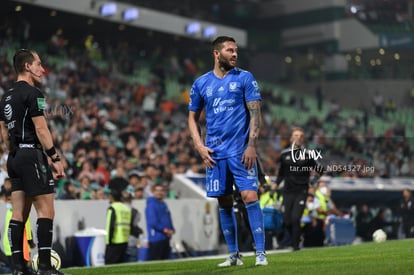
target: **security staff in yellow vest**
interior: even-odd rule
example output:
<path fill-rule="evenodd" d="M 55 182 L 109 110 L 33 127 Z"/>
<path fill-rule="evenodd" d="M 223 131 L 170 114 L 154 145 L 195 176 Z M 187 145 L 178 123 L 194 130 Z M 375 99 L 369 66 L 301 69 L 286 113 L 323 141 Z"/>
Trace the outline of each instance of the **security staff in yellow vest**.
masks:
<path fill-rule="evenodd" d="M 328 188 L 326 180 L 322 176 L 318 182 L 317 189 L 315 192 L 314 204 L 314 208 L 316 211 L 316 216 L 318 223 L 318 228 L 324 231 L 325 223 L 326 218 L 330 215 L 334 215 L 341 216 L 341 212 L 337 209 L 334 203 L 331 198 L 331 190 Z M 320 241 L 311 246 L 323 246 L 323 240 Z"/>
<path fill-rule="evenodd" d="M 314 201 L 318 219 L 324 220 L 326 219 L 328 215 L 333 215 L 342 216 L 341 212 L 337 209 L 335 204 L 334 203 L 331 198 L 331 191 L 329 187 L 327 185 L 327 181 L 322 178 L 318 181 L 317 189 L 315 192 L 315 201 Z"/>
<path fill-rule="evenodd" d="M 3 240 L 3 247 L 4 253 L 7 257 L 9 266 L 12 266 L 12 254 L 10 242 L 8 236 L 8 230 L 10 221 L 12 217 L 12 206 L 10 197 L 12 192 L 6 190 L 6 203 L 7 211 L 5 217 L 4 235 Z M 32 232 L 31 228 L 30 217 L 26 221 L 23 237 L 23 253 L 24 259 L 29 266 L 31 263 L 30 249 L 35 247 L 32 236 Z"/>
<path fill-rule="evenodd" d="M 109 264 L 120 263 L 124 262 L 126 258 L 126 253 L 128 244 L 128 240 L 130 235 L 132 223 L 132 213 L 131 208 L 122 202 L 121 201 L 122 195 L 122 191 L 116 189 L 112 189 L 110 196 L 110 202 L 111 204 L 107 211 L 106 233 L 107 231 L 106 239 L 105 264 Z"/>
<path fill-rule="evenodd" d="M 266 185 L 262 185 L 259 189 L 260 193 L 260 198 L 259 200 L 260 206 L 262 209 L 266 207 L 273 207 L 279 203 L 280 201 L 281 203 L 282 198 L 280 195 L 279 197 L 277 191 L 269 190 L 270 187 Z"/>
<path fill-rule="evenodd" d="M 314 220 L 316 215 L 314 207 L 314 199 L 315 195 L 313 193 L 309 193 L 306 202 L 306 206 L 303 212 L 301 222 L 301 227 L 303 228 L 306 224 L 310 223 Z"/>
<path fill-rule="evenodd" d="M 301 222 L 302 227 L 303 247 L 310 247 L 323 246 L 325 237 L 325 234 L 323 228 L 323 220 L 316 219 L 317 213 L 314 205 L 315 199 L 315 195 L 309 192 L 307 199 L 305 208 L 302 217 L 302 224 Z"/>
<path fill-rule="evenodd" d="M 267 211 L 265 210 L 268 209 L 274 211 L 278 211 L 278 213 L 274 213 L 277 217 L 278 223 L 282 224 L 282 217 L 280 209 L 282 202 L 283 197 L 276 192 L 277 184 L 271 187 L 268 183 L 260 184 L 259 190 L 260 194 L 259 201 L 261 210 L 262 209 L 265 221 L 265 250 L 273 250 L 273 237 L 279 238 L 278 237 L 282 232 L 282 228 L 277 228 L 276 229 L 277 225 L 271 226 L 270 229 L 268 223 L 274 223 L 275 221 L 267 215 L 272 215 L 273 212 Z M 267 222 L 269 218 L 271 222 Z"/>

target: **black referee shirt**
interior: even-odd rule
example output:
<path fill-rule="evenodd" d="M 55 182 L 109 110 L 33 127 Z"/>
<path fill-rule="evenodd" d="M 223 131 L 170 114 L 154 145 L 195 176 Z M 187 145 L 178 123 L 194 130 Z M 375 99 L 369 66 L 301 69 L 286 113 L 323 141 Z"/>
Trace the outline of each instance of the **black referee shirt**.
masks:
<path fill-rule="evenodd" d="M 44 96 L 39 89 L 30 85 L 24 81 L 19 81 L 14 84 L 14 87 L 7 91 L 2 97 L 0 103 L 0 120 L 5 122 L 9 134 L 11 146 L 15 146 L 19 143 L 36 144 L 40 143 L 36 134 L 34 124 L 31 118 L 44 115 L 45 105 L 46 107 Z M 15 148 L 9 148 L 12 150 Z"/>
<path fill-rule="evenodd" d="M 283 191 L 288 193 L 295 192 L 302 192 L 308 190 L 310 177 L 312 171 L 316 171 L 317 173 L 321 173 L 322 167 L 315 159 L 319 156 L 316 154 L 315 156 L 314 152 L 303 148 L 294 149 L 292 152 L 292 148 L 288 148 L 283 150 L 279 159 L 278 158 L 279 166 L 279 172 L 276 181 L 278 185 L 284 180 L 284 184 Z"/>

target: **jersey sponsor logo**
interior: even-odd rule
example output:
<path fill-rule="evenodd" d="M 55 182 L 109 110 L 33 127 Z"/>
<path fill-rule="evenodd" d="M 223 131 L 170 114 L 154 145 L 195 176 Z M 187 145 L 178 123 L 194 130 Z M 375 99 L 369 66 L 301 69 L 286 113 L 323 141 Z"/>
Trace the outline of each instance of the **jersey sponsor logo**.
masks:
<path fill-rule="evenodd" d="M 218 106 L 221 100 L 220 96 L 219 98 L 215 98 L 213 102 L 213 107 L 214 107 Z"/>
<path fill-rule="evenodd" d="M 47 109 L 46 108 L 45 98 L 37 98 L 37 101 L 38 109 L 43 110 Z"/>
<path fill-rule="evenodd" d="M 15 122 L 17 121 L 14 120 L 12 121 L 8 123 L 7 122 L 7 126 L 8 130 L 13 129 L 15 126 Z"/>
<path fill-rule="evenodd" d="M 4 112 L 5 118 L 9 121 L 11 120 L 13 112 L 12 107 L 10 104 L 6 104 L 4 108 Z"/>
<path fill-rule="evenodd" d="M 226 104 L 229 105 L 233 104 L 235 103 L 235 99 L 231 99 L 221 100 L 221 97 L 217 97 L 219 98 L 215 98 L 213 102 L 213 107 L 215 107 L 219 105 L 221 106 Z"/>
<path fill-rule="evenodd" d="M 14 128 L 15 126 L 15 120 L 11 120 L 12 118 L 13 113 L 12 106 L 10 104 L 6 104 L 3 111 L 4 111 L 4 115 L 7 121 L 10 121 L 7 123 L 7 127 L 9 130 Z"/>
<path fill-rule="evenodd" d="M 230 111 L 234 109 L 233 106 L 222 106 L 226 104 L 229 105 L 233 104 L 236 101 L 233 99 L 224 100 L 222 101 L 220 97 L 214 99 L 213 104 L 212 106 L 214 107 L 213 110 L 214 114 L 216 114 L 227 111 Z"/>
<path fill-rule="evenodd" d="M 220 106 L 216 108 L 214 108 L 214 114 L 217 114 L 222 112 L 229 111 L 233 110 L 233 107 L 231 106 Z"/>

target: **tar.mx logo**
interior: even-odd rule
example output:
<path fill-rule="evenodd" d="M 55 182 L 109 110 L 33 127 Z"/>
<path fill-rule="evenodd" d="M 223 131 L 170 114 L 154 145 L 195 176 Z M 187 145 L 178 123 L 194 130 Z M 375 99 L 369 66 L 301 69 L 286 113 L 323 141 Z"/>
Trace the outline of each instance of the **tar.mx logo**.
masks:
<path fill-rule="evenodd" d="M 70 120 L 74 113 L 71 106 L 64 104 L 62 105 L 51 105 L 47 107 L 44 111 L 46 118 L 50 119 L 54 118 L 59 117 L 65 120 Z"/>
<path fill-rule="evenodd" d="M 296 161 L 308 159 L 312 159 L 316 161 L 316 160 L 321 159 L 323 158 L 321 150 L 312 149 L 300 148 L 299 150 L 295 150 L 295 142 L 292 142 L 291 153 L 291 157 L 293 162 L 296 163 Z"/>

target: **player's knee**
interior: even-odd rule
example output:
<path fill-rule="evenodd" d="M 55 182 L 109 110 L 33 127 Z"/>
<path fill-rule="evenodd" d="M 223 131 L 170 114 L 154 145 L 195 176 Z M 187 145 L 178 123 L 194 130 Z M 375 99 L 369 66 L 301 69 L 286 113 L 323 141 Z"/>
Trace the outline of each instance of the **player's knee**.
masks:
<path fill-rule="evenodd" d="M 37 209 L 37 217 L 40 218 L 54 219 L 55 212 L 53 208 L 49 209 L 45 208 L 47 209 L 41 208 L 43 209 Z"/>
<path fill-rule="evenodd" d="M 257 192 L 249 190 L 246 190 L 241 192 L 241 196 L 244 203 L 245 204 L 254 202 L 258 200 Z"/>

